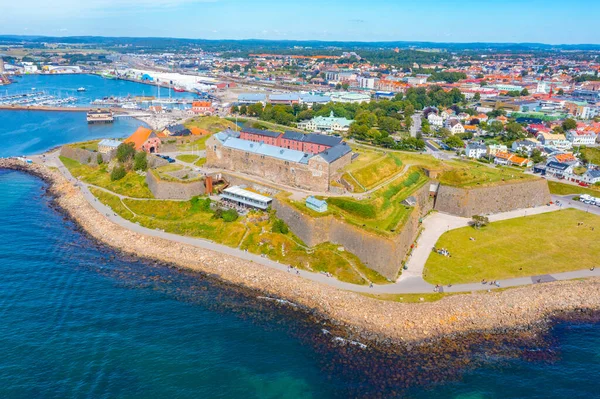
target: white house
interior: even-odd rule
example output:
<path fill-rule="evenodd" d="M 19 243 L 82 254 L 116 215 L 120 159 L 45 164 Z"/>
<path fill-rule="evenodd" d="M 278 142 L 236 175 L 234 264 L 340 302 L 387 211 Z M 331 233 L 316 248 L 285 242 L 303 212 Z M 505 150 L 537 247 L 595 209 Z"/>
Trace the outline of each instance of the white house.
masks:
<path fill-rule="evenodd" d="M 457 134 L 466 132 L 465 131 L 464 126 L 461 124 L 459 120 L 452 118 L 453 119 L 448 119 L 446 122 L 446 128 L 450 130 L 452 134 Z"/>
<path fill-rule="evenodd" d="M 559 178 L 564 178 L 573 173 L 573 166 L 568 164 L 551 161 L 547 163 L 546 168 L 546 174 L 552 176 Z"/>
<path fill-rule="evenodd" d="M 511 149 L 514 151 L 512 152 L 517 152 L 522 151 L 529 155 L 533 152 L 533 150 L 537 148 L 540 144 L 537 140 L 533 139 L 526 139 L 524 140 L 520 140 L 513 142 Z"/>
<path fill-rule="evenodd" d="M 508 152 L 508 149 L 506 145 L 496 144 L 492 144 L 487 147 L 487 154 L 490 156 L 497 156 L 495 155 L 499 152 Z"/>
<path fill-rule="evenodd" d="M 333 110 L 329 117 L 318 116 L 310 120 L 298 123 L 298 127 L 305 130 L 312 131 L 316 131 L 329 133 L 338 132 L 343 132 L 348 130 L 350 125 L 354 121 L 341 117 L 334 117 Z"/>
<path fill-rule="evenodd" d="M 593 169 L 585 172 L 583 176 L 583 181 L 589 184 L 595 184 L 600 183 L 600 170 L 598 169 Z"/>
<path fill-rule="evenodd" d="M 562 150 L 573 148 L 571 142 L 566 139 L 565 135 L 561 134 L 557 134 L 541 132 L 536 136 L 542 145 Z"/>
<path fill-rule="evenodd" d="M 433 112 L 429 114 L 427 118 L 430 125 L 434 127 L 441 128 L 443 125 L 444 120 L 443 117 Z"/>
<path fill-rule="evenodd" d="M 597 135 L 590 131 L 580 131 L 572 130 L 566 133 L 566 139 L 570 142 L 572 146 L 593 145 L 596 143 Z"/>
<path fill-rule="evenodd" d="M 478 143 L 470 143 L 466 146 L 465 151 L 466 157 L 478 159 L 487 154 L 487 148 L 485 145 Z"/>

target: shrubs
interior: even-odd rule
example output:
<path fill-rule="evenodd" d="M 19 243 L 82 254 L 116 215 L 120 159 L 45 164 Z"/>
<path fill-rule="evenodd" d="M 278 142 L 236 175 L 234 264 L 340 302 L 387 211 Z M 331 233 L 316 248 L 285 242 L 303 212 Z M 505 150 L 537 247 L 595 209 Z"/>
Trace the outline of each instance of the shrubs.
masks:
<path fill-rule="evenodd" d="M 124 144 L 120 144 L 117 148 L 116 156 L 117 160 L 121 163 L 124 163 L 130 161 L 134 156 L 136 152 L 133 143 L 127 143 L 129 144 L 122 143 Z"/>
<path fill-rule="evenodd" d="M 122 165 L 119 165 L 114 168 L 113 169 L 110 176 L 111 180 L 112 181 L 116 181 L 121 179 L 125 177 L 127 173 L 125 169 Z"/>
<path fill-rule="evenodd" d="M 239 216 L 238 212 L 234 209 L 223 210 L 222 208 L 217 208 L 213 216 L 213 219 L 221 219 L 225 222 L 232 222 L 236 221 L 239 217 Z"/>
<path fill-rule="evenodd" d="M 201 198 L 197 196 L 195 197 L 194 197 L 190 200 L 191 204 L 191 211 L 194 212 L 209 212 L 210 210 L 211 201 L 210 198 Z"/>
<path fill-rule="evenodd" d="M 104 164 L 103 163 L 104 161 L 101 153 L 98 153 L 97 156 L 97 161 L 98 165 Z"/>
<path fill-rule="evenodd" d="M 286 234 L 290 231 L 288 227 L 283 220 L 279 219 L 275 219 L 272 226 L 271 231 L 274 233 Z"/>
<path fill-rule="evenodd" d="M 148 167 L 147 156 L 148 155 L 144 152 L 136 152 L 134 156 L 134 170 L 139 171 L 146 171 Z"/>

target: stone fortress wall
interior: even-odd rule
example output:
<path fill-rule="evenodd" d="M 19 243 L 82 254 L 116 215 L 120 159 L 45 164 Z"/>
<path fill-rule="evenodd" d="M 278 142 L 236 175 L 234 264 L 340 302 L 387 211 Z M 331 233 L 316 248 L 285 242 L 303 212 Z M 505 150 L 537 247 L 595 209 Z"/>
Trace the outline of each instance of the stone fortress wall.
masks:
<path fill-rule="evenodd" d="M 364 264 L 392 281 L 397 277 L 403 262 L 418 234 L 419 226 L 419 219 L 430 211 L 433 207 L 433 199 L 429 197 L 429 185 L 427 184 L 412 194 L 418 200 L 415 208 L 399 233 L 394 236 L 388 237 L 365 231 L 359 227 L 342 221 L 331 215 L 320 217 L 310 217 L 281 200 L 274 200 L 273 206 L 278 218 L 282 219 L 298 237 L 311 247 L 325 242 L 330 242 L 341 246 L 358 257 Z"/>
<path fill-rule="evenodd" d="M 539 179 L 512 183 L 508 183 L 496 186 L 476 188 L 459 188 L 440 185 L 435 202 L 435 209 L 441 212 L 469 218 L 476 215 L 494 214 L 513 210 L 547 205 L 551 200 L 550 193 L 546 179 Z"/>
<path fill-rule="evenodd" d="M 186 183 L 172 182 L 164 181 L 159 178 L 149 171 L 146 175 L 146 182 L 150 190 L 156 199 L 188 200 L 193 197 L 205 194 L 205 185 L 204 180 L 202 180 Z"/>
<path fill-rule="evenodd" d="M 310 247 L 326 242 L 336 243 L 357 256 L 366 265 L 391 280 L 397 278 L 403 263 L 419 233 L 419 219 L 434 209 L 438 211 L 464 217 L 489 214 L 545 205 L 551 201 L 547 181 L 540 179 L 497 186 L 467 189 L 444 186 L 439 187 L 435 201 L 430 196 L 430 184 L 435 182 L 431 181 L 413 194 L 417 202 L 414 210 L 399 232 L 395 236 L 387 237 L 368 232 L 356 226 L 344 222 L 330 215 L 321 217 L 308 216 L 287 203 L 277 200 L 272 203 L 278 217 L 286 222 L 292 231 Z"/>

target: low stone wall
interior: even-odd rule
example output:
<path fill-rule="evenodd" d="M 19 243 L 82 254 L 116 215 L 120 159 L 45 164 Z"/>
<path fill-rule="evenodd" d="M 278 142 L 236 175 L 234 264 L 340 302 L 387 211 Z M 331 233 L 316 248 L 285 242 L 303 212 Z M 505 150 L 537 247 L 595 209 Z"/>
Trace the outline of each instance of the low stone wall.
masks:
<path fill-rule="evenodd" d="M 310 217 L 284 202 L 275 200 L 273 206 L 277 213 L 277 217 L 285 221 L 292 231 L 310 247 L 326 242 L 331 242 L 342 246 L 355 255 L 366 265 L 389 279 L 395 279 L 398 275 L 403 262 L 417 236 L 419 228 L 419 219 L 433 208 L 433 201 L 429 196 L 429 184 L 426 184 L 412 195 L 418 200 L 415 208 L 408 219 L 397 234 L 391 237 L 386 237 L 369 232 L 340 220 L 330 215 L 321 217 Z"/>
<path fill-rule="evenodd" d="M 547 181 L 543 179 L 538 179 L 499 185 L 491 187 L 471 188 L 459 188 L 440 185 L 435 205 L 435 210 L 464 217 L 470 217 L 477 215 L 493 214 L 508 211 L 545 205 L 549 203 L 551 199 Z"/>
<path fill-rule="evenodd" d="M 75 148 L 67 146 L 61 146 L 60 156 L 61 156 L 75 160 L 82 164 L 95 166 L 98 165 L 97 157 L 99 153 L 80 148 Z M 106 163 L 110 162 L 111 158 L 111 154 L 102 154 L 103 162 Z"/>
<path fill-rule="evenodd" d="M 205 193 L 205 184 L 203 180 L 187 183 L 170 182 L 164 181 L 157 177 L 150 171 L 146 174 L 146 181 L 148 187 L 156 199 L 188 200 L 195 196 L 204 195 Z"/>

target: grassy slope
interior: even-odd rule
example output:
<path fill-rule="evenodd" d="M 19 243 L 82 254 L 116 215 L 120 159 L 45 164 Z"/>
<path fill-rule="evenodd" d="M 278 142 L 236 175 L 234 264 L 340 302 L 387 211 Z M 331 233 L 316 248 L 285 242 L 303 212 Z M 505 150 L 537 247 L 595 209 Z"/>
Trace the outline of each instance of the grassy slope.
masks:
<path fill-rule="evenodd" d="M 596 165 L 600 165 L 600 148 L 594 148 L 588 147 L 590 148 L 585 148 L 581 149 L 581 153 L 585 155 L 586 159 L 590 162 Z"/>
<path fill-rule="evenodd" d="M 588 194 L 592 196 L 600 196 L 600 187 L 594 186 L 587 188 L 575 185 L 556 182 L 554 181 L 548 181 L 549 188 L 551 193 L 558 195 L 584 194 Z"/>
<path fill-rule="evenodd" d="M 206 135 L 195 139 L 191 136 L 190 142 L 185 142 L 176 146 L 178 151 L 200 151 L 205 150 L 206 146 L 206 141 L 212 136 Z"/>
<path fill-rule="evenodd" d="M 126 176 L 122 179 L 117 181 L 111 181 L 109 172 L 106 165 L 102 165 L 98 167 L 92 167 L 87 165 L 83 165 L 76 161 L 65 157 L 59 157 L 67 169 L 68 168 L 72 175 L 80 179 L 89 184 L 101 187 L 122 195 L 138 198 L 151 198 L 153 197 L 145 182 L 145 178 L 133 172 L 128 172 Z"/>
<path fill-rule="evenodd" d="M 600 246 L 596 244 L 600 238 L 600 217 L 572 209 L 497 222 L 479 230 L 469 227 L 454 230 L 444 234 L 435 246 L 448 249 L 452 256 L 445 257 L 432 252 L 426 264 L 424 275 L 427 282 L 435 284 L 453 284 L 528 276 L 590 268 L 597 265 L 600 258 Z M 583 226 L 578 227 L 577 222 L 584 222 Z M 471 236 L 476 241 L 470 241 Z"/>
<path fill-rule="evenodd" d="M 176 234 L 204 238 L 233 247 L 240 245 L 240 249 L 248 249 L 249 253 L 266 254 L 269 258 L 293 265 L 305 270 L 329 272 L 340 280 L 357 284 L 368 283 L 354 270 L 351 263 L 372 281 L 379 284 L 387 283 L 386 279 L 365 266 L 353 254 L 339 250 L 333 244 L 322 244 L 313 249 L 307 250 L 299 239 L 289 233 L 285 235 L 271 232 L 271 221 L 264 221 L 256 223 L 248 222 L 244 217 L 230 223 L 211 218 L 214 213 L 195 208 L 191 201 L 156 201 L 123 199 L 104 191 L 92 188 L 92 193 L 102 202 L 112 208 L 114 212 L 131 221 L 151 229 L 159 229 Z"/>
<path fill-rule="evenodd" d="M 504 182 L 512 182 L 516 181 L 538 179 L 538 177 L 524 174 L 521 170 L 507 167 L 490 167 L 484 164 L 469 162 L 454 162 L 455 168 L 442 173 L 439 180 L 443 184 L 458 187 L 474 187 L 501 184 Z"/>
<path fill-rule="evenodd" d="M 187 121 L 185 124 L 186 127 L 197 127 L 204 130 L 214 133 L 224 130 L 228 128 L 234 129 L 236 128 L 236 124 L 226 119 L 215 116 L 210 116 L 206 117 L 198 116 L 200 117 L 195 117 Z"/>
<path fill-rule="evenodd" d="M 188 154 L 183 154 L 185 155 L 180 155 L 175 158 L 178 160 L 188 163 L 193 163 L 197 161 L 199 157 L 200 156 Z"/>

